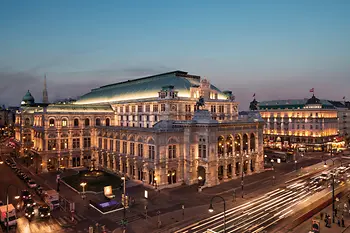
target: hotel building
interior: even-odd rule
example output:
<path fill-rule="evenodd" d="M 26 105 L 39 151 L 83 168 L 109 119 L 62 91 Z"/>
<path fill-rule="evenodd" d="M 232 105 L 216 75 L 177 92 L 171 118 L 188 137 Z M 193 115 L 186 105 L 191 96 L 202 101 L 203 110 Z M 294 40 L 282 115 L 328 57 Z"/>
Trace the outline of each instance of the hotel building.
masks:
<path fill-rule="evenodd" d="M 309 151 L 317 151 L 326 150 L 330 148 L 334 139 L 338 134 L 338 111 L 335 106 L 326 100 L 320 100 L 313 95 L 310 99 L 277 100 L 257 102 L 255 98 L 251 104 L 251 108 L 255 106 L 258 110 L 265 121 L 264 136 L 264 145 L 270 147 L 283 149 L 294 148 L 305 148 Z"/>

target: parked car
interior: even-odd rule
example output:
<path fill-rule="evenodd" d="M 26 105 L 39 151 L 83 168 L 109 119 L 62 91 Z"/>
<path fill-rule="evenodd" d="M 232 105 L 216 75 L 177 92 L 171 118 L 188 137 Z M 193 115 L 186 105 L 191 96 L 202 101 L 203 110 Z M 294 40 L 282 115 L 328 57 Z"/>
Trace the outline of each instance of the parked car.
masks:
<path fill-rule="evenodd" d="M 48 218 L 52 215 L 50 215 L 50 210 L 49 206 L 45 205 L 43 205 L 38 208 L 38 213 L 41 219 L 42 218 Z"/>
<path fill-rule="evenodd" d="M 34 180 L 29 180 L 28 182 L 28 186 L 31 188 L 35 188 L 37 185 Z"/>

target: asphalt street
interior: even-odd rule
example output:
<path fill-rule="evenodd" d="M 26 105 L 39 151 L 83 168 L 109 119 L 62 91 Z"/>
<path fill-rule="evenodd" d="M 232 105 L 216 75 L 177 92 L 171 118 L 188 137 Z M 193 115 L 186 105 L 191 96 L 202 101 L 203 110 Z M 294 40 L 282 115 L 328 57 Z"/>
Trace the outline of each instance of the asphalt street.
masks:
<path fill-rule="evenodd" d="M 8 187 L 9 198 L 9 202 L 15 206 L 20 202 L 14 198 L 16 196 L 20 194 L 21 190 L 28 189 L 32 194 L 34 201 L 39 204 L 43 203 L 39 197 L 35 195 L 34 191 L 29 188 L 14 172 L 6 163 L 2 163 L 4 164 L 0 164 L 0 185 L 1 189 L 0 194 L 0 198 L 6 205 L 6 192 Z M 33 220 L 29 222 L 25 216 L 24 218 L 23 210 L 17 211 L 18 223 L 16 228 L 12 228 L 9 232 L 24 233 L 32 233 L 55 232 L 67 232 L 62 229 L 57 223 L 54 219 L 41 220 L 37 218 L 38 213 L 36 208 L 35 212 L 36 216 Z M 5 160 L 10 149 L 4 147 L 2 144 L 2 158 Z"/>
<path fill-rule="evenodd" d="M 195 233 L 212 231 L 213 232 L 223 232 L 225 224 L 226 226 L 226 232 L 233 233 L 254 233 L 261 232 L 276 224 L 281 220 L 291 215 L 296 208 L 322 191 L 324 191 L 322 195 L 327 195 L 330 191 L 329 182 L 325 182 L 321 184 L 310 183 L 310 178 L 298 180 L 289 184 L 284 188 L 278 188 L 257 198 L 238 206 L 231 208 L 226 211 L 226 225 L 224 222 L 224 213 L 222 212 L 197 222 L 175 232 L 178 233 L 184 233 L 188 232 Z M 219 205 L 223 205 L 222 201 L 221 203 L 214 203 L 213 209 Z"/>

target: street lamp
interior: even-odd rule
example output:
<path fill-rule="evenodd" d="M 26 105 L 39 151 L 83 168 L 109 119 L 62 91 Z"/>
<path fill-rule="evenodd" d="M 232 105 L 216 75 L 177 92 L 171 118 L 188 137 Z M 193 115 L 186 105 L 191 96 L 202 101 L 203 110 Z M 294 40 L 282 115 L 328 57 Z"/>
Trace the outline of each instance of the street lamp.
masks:
<path fill-rule="evenodd" d="M 85 186 L 88 184 L 86 182 L 82 182 L 81 184 L 80 182 L 80 186 L 82 186 L 83 190 L 82 198 L 84 199 L 85 197 Z"/>
<path fill-rule="evenodd" d="M 8 208 L 9 204 L 9 197 L 8 192 L 10 187 L 12 186 L 16 188 L 17 188 L 17 194 L 18 192 L 18 187 L 12 184 L 10 184 L 7 186 L 6 193 L 6 205 L 7 203 L 6 211 L 6 215 L 7 223 L 6 232 L 8 233 L 9 231 L 9 212 Z M 14 197 L 16 200 L 20 198 L 18 195 Z"/>
<path fill-rule="evenodd" d="M 154 177 L 154 181 L 155 189 L 157 189 L 157 179 L 158 181 L 157 177 Z"/>
<path fill-rule="evenodd" d="M 334 180 L 335 172 L 332 171 L 331 175 L 332 173 L 332 211 L 333 219 L 333 223 L 335 223 L 335 182 Z M 335 164 L 335 159 L 330 158 L 330 159 L 333 163 L 333 168 Z M 324 166 L 327 166 L 326 161 Z"/>
<path fill-rule="evenodd" d="M 295 171 L 297 171 L 297 160 L 293 161 L 295 162 Z"/>
<path fill-rule="evenodd" d="M 124 194 L 123 203 L 123 224 L 127 223 L 126 222 L 126 206 L 125 208 L 126 202 L 126 177 L 124 176 L 120 178 L 123 180 L 123 196 Z"/>
<path fill-rule="evenodd" d="M 223 200 L 224 204 L 224 233 L 226 232 L 226 204 L 225 200 L 222 196 L 218 195 L 214 195 L 216 196 L 213 196 L 210 202 L 210 205 L 208 210 L 211 214 L 214 211 L 212 201 L 213 203 L 213 199 L 218 198 Z"/>

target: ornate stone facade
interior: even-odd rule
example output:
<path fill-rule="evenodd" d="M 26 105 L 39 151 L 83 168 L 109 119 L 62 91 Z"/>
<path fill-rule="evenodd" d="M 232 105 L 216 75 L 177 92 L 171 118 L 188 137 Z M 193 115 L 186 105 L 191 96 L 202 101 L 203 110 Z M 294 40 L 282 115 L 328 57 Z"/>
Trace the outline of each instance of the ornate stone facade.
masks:
<path fill-rule="evenodd" d="M 36 165 L 40 171 L 60 167 L 95 167 L 129 177 L 150 186 L 160 188 L 200 182 L 202 186 L 211 186 L 216 185 L 222 180 L 233 179 L 244 174 L 248 175 L 263 170 L 263 122 L 261 118 L 253 116 L 245 119 L 238 119 L 237 105 L 231 92 L 222 92 L 210 84 L 206 79 L 201 81 L 199 76 L 192 76 L 182 72 L 176 72 L 130 81 L 105 87 L 98 91 L 93 91 L 84 96 L 74 104 L 52 104 L 42 107 L 24 107 L 18 113 L 16 119 L 16 138 L 23 147 L 28 145 L 24 144 L 23 131 L 30 129 L 30 140 L 31 144 L 29 148 L 36 158 Z M 133 82 L 140 90 L 140 83 L 150 89 L 154 89 L 153 85 L 164 82 L 163 77 L 170 85 L 160 87 L 151 93 L 147 92 L 147 98 L 137 99 L 137 93 L 129 94 L 130 99 L 121 99 L 126 93 L 114 94 L 121 86 L 130 92 L 135 89 Z M 194 105 L 200 96 L 204 97 L 205 105 L 202 110 L 197 110 Z M 113 89 L 112 96 L 105 93 Z M 108 103 L 103 102 L 107 98 L 111 98 Z M 141 98 L 146 93 L 140 92 Z M 189 85 L 185 90 L 180 88 Z M 153 84 L 155 78 L 157 82 Z"/>

